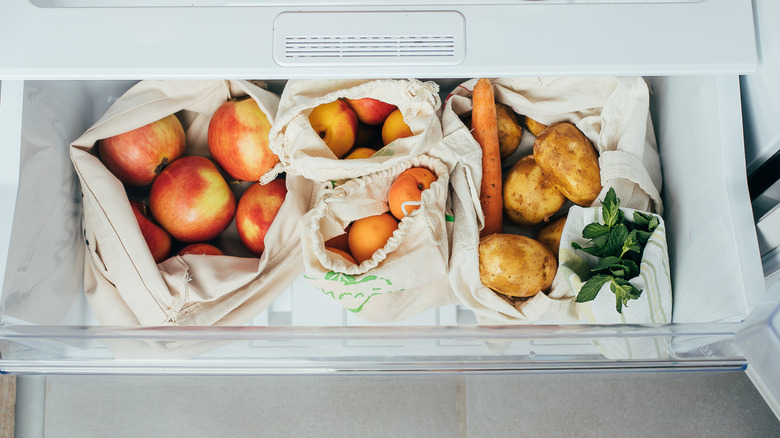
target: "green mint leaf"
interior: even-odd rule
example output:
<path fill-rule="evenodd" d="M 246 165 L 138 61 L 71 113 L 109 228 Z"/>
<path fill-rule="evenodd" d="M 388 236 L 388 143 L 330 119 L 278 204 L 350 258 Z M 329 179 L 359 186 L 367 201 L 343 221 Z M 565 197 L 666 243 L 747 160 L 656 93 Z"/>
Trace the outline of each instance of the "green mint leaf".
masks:
<path fill-rule="evenodd" d="M 600 290 L 604 284 L 611 280 L 611 277 L 607 275 L 595 275 L 588 280 L 583 286 L 578 294 L 576 298 L 576 302 L 585 302 L 592 301 L 597 295 Z"/>
<path fill-rule="evenodd" d="M 649 224 L 653 216 L 649 214 L 642 212 L 638 211 L 634 211 L 633 215 L 634 223 L 639 226 L 641 226 L 646 228 Z"/>
<path fill-rule="evenodd" d="M 651 233 L 661 224 L 657 216 L 643 212 L 635 211 L 633 216 L 635 224 L 642 227 Z"/>
<path fill-rule="evenodd" d="M 622 250 L 629 233 L 625 225 L 621 223 L 616 225 L 611 229 L 603 246 L 603 251 L 604 256 L 611 256 L 622 257 Z"/>
<path fill-rule="evenodd" d="M 641 295 L 643 291 L 639 289 L 632 285 L 631 284 L 631 289 L 629 292 L 629 298 L 632 299 L 638 299 Z"/>
<path fill-rule="evenodd" d="M 594 239 L 605 234 L 609 231 L 609 227 L 596 223 L 590 223 L 583 229 L 582 233 L 582 237 L 588 239 Z"/>
<path fill-rule="evenodd" d="M 627 271 L 625 267 L 621 265 L 614 265 L 609 267 L 609 270 L 612 276 L 617 277 L 622 277 L 620 278 L 626 277 Z"/>
<path fill-rule="evenodd" d="M 628 233 L 622 246 L 620 257 L 621 257 L 627 252 L 632 251 L 637 253 L 641 253 L 641 248 L 638 244 L 637 231 L 633 230 L 629 233 Z"/>
<path fill-rule="evenodd" d="M 613 188 L 610 188 L 602 204 L 602 215 L 604 222 L 607 227 L 612 227 L 621 221 L 619 216 L 621 212 L 619 209 L 620 201 L 617 197 Z"/>
<path fill-rule="evenodd" d="M 637 234 L 637 239 L 639 243 L 643 245 L 646 244 L 650 237 L 652 233 L 647 231 L 637 230 L 635 230 Z"/>
<path fill-rule="evenodd" d="M 620 263 L 620 259 L 617 257 L 611 256 L 600 259 L 596 266 L 590 271 L 597 272 L 602 270 L 609 269 L 614 265 L 618 265 Z"/>
<path fill-rule="evenodd" d="M 597 257 L 601 257 L 602 255 L 602 247 L 598 246 L 583 247 L 575 242 L 572 242 L 572 245 L 575 249 L 580 250 L 586 253 Z"/>
<path fill-rule="evenodd" d="M 591 239 L 591 244 L 595 246 L 604 246 L 607 241 L 609 232 L 607 233 L 602 235 L 595 238 Z"/>
<path fill-rule="evenodd" d="M 627 292 L 627 288 L 631 286 L 632 286 L 630 282 L 628 280 L 620 278 L 616 279 L 615 280 L 616 286 L 619 287 L 624 288 Z"/>
<path fill-rule="evenodd" d="M 658 218 L 659 217 L 653 216 L 648 226 L 649 231 L 652 232 L 660 225 L 660 222 Z"/>
<path fill-rule="evenodd" d="M 633 278 L 639 275 L 640 271 L 638 266 L 634 261 L 626 259 L 622 259 L 620 263 L 625 269 L 627 274 L 622 277 L 629 279 Z"/>
<path fill-rule="evenodd" d="M 636 230 L 632 230 L 628 235 L 625 242 L 624 246 L 625 246 L 629 247 L 637 244 L 638 240 L 637 239 L 637 232 Z"/>
<path fill-rule="evenodd" d="M 610 285 L 611 290 L 615 293 L 616 299 L 616 307 L 618 312 L 622 314 L 622 306 L 628 306 L 629 299 L 637 299 L 641 295 L 642 291 L 637 288 L 626 280 L 625 279 L 615 278 Z"/>
<path fill-rule="evenodd" d="M 622 314 L 622 309 L 623 305 L 627 300 L 627 295 L 625 289 L 619 286 L 615 281 L 611 281 L 610 288 L 615 295 L 616 299 L 616 308 L 617 312 Z"/>

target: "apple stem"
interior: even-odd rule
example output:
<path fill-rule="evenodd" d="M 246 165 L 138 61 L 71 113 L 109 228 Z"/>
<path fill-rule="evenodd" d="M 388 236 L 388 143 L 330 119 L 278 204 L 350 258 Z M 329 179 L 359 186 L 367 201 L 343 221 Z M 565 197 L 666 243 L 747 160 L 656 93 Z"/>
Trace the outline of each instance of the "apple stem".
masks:
<path fill-rule="evenodd" d="M 163 157 L 163 158 L 159 165 L 155 168 L 154 172 L 157 174 L 158 174 L 169 164 L 169 160 L 167 157 Z"/>

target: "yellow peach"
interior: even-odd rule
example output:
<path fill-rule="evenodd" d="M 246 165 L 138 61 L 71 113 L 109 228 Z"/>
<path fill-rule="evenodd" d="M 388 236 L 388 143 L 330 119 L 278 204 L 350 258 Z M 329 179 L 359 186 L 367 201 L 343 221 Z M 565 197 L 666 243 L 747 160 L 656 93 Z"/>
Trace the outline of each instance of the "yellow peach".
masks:
<path fill-rule="evenodd" d="M 357 159 L 370 158 L 377 151 L 371 148 L 363 147 L 358 148 L 354 148 L 344 159 Z"/>
<path fill-rule="evenodd" d="M 396 109 L 386 119 L 382 126 L 382 139 L 385 146 L 397 139 L 402 138 L 409 137 L 413 135 L 411 130 L 404 120 L 400 109 Z"/>
<path fill-rule="evenodd" d="M 318 134 L 337 158 L 341 158 L 350 151 L 354 145 L 357 133 L 358 125 L 358 120 L 355 113 L 346 102 L 339 100 L 317 106 L 313 109 L 309 115 L 309 121 L 312 127 Z"/>

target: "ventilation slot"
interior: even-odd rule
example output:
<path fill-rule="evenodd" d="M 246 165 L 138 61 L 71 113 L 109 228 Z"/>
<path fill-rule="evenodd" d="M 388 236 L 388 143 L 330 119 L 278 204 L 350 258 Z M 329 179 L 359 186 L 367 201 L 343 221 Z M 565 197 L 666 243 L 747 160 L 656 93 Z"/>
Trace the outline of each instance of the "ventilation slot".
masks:
<path fill-rule="evenodd" d="M 303 66 L 334 66 L 457 65 L 465 60 L 465 22 L 462 14 L 452 11 L 423 11 L 419 12 L 283 12 L 274 19 L 274 60 L 280 65 Z M 348 26 L 349 34 L 343 34 L 337 30 Z"/>
<path fill-rule="evenodd" d="M 285 54 L 286 59 L 313 58 L 393 58 L 399 57 L 410 58 L 426 58 L 430 57 L 451 58 L 456 55 L 455 44 L 455 37 L 451 35 L 437 35 L 433 36 L 312 36 L 286 37 Z"/>

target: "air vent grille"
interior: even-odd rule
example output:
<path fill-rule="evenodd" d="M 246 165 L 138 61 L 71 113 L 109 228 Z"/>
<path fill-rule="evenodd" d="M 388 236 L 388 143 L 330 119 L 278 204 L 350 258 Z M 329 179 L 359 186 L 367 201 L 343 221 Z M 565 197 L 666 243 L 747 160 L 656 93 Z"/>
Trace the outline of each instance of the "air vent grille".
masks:
<path fill-rule="evenodd" d="M 285 57 L 289 59 L 300 58 L 346 58 L 369 57 L 377 58 L 396 57 L 456 57 L 455 36 L 451 35 L 425 35 L 423 36 L 291 36 L 286 38 Z"/>
<path fill-rule="evenodd" d="M 274 59 L 279 65 L 302 66 L 457 65 L 465 60 L 465 23 L 463 15 L 455 11 L 381 12 L 287 12 L 279 14 L 274 21 Z"/>

